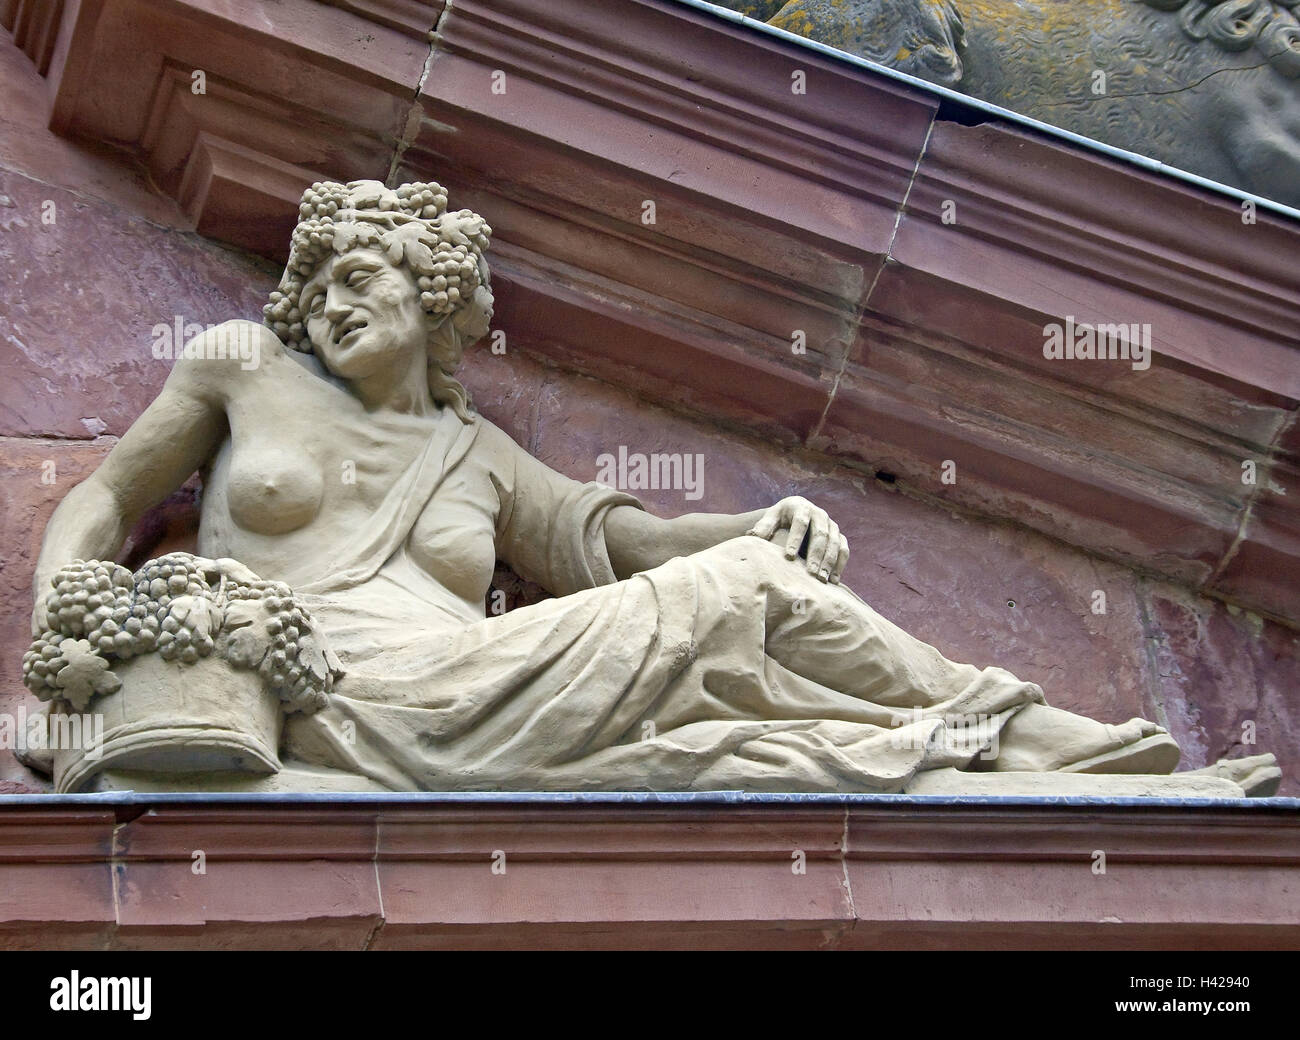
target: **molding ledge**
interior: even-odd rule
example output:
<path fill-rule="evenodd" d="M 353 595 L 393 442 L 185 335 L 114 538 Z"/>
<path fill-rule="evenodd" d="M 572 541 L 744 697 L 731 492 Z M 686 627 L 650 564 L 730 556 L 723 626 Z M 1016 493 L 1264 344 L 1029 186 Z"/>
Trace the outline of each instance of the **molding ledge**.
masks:
<path fill-rule="evenodd" d="M 510 802 L 457 804 L 340 800 L 177 805 L 124 800 L 62 806 L 0 803 L 0 947 L 11 948 L 689 948 L 1300 948 L 1300 909 L 1291 894 L 1300 880 L 1300 819 L 1293 805 L 1250 809 L 1156 805 L 797 804 L 727 805 Z M 1105 852 L 1105 874 L 1094 873 L 1097 850 Z"/>
<path fill-rule="evenodd" d="M 28 57 L 42 76 L 48 75 L 55 44 L 60 31 L 64 0 L 0 0 L 0 25 L 12 34 L 14 42 Z"/>

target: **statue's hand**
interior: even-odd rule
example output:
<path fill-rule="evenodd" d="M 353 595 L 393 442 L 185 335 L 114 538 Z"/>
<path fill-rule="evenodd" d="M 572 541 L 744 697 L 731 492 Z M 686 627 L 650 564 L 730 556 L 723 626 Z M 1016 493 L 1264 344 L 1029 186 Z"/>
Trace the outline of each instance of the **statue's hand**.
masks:
<path fill-rule="evenodd" d="M 778 541 L 784 538 L 786 558 L 793 559 L 797 556 L 806 534 L 808 538 L 806 561 L 808 571 L 824 581 L 838 583 L 849 558 L 849 548 L 837 525 L 825 511 L 802 497 L 794 496 L 782 500 L 768 509 L 748 533 L 767 540 Z"/>

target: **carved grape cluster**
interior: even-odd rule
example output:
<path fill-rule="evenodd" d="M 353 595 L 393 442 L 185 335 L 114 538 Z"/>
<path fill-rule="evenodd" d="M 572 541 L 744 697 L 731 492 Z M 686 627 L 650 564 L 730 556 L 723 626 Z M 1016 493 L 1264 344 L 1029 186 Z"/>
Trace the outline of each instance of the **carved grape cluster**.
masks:
<path fill-rule="evenodd" d="M 395 188 L 395 194 L 404 210 L 424 219 L 433 219 L 445 212 L 448 204 L 448 197 L 445 189 L 435 182 L 412 182 Z"/>
<path fill-rule="evenodd" d="M 464 246 L 454 246 L 439 240 L 433 261 L 429 268 L 430 273 L 418 276 L 418 284 L 421 291 L 421 303 L 426 312 L 439 315 L 451 314 L 460 305 L 461 301 L 469 298 L 480 283 L 476 260 Z"/>
<path fill-rule="evenodd" d="M 342 673 L 338 659 L 329 651 L 306 610 L 295 602 L 290 586 L 278 582 L 235 580 L 222 573 L 220 564 L 184 553 L 172 553 L 149 562 L 133 574 L 125 567 L 101 561 L 75 561 L 55 574 L 46 604 L 49 628 L 34 640 L 23 659 L 24 684 L 43 701 L 62 696 L 82 711 L 95 694 L 115 692 L 121 682 L 110 670 L 112 662 L 155 651 L 168 661 L 192 664 L 216 651 L 236 668 L 255 669 L 289 712 L 312 712 L 326 705 L 333 683 Z"/>
<path fill-rule="evenodd" d="M 59 672 L 68 664 L 61 651 L 61 645 L 68 637 L 59 632 L 48 632 L 34 640 L 23 658 L 23 670 L 24 682 L 31 691 L 44 701 L 57 694 L 59 687 L 57 681 Z"/>
<path fill-rule="evenodd" d="M 303 194 L 299 208 L 300 220 L 305 221 L 310 218 L 331 218 L 340 208 L 348 208 L 349 196 L 346 186 L 336 182 L 318 182 L 313 183 Z"/>
<path fill-rule="evenodd" d="M 62 633 L 77 637 L 87 637 L 94 647 L 107 651 L 114 650 L 116 637 L 129 616 L 134 587 L 134 578 L 127 568 L 112 563 L 88 562 L 79 560 L 59 571 L 52 581 L 53 590 L 46 599 L 46 610 L 51 620 L 57 619 Z"/>
<path fill-rule="evenodd" d="M 165 660 L 178 660 L 190 665 L 210 653 L 214 644 L 211 632 L 214 619 L 218 628 L 221 621 L 203 615 L 211 612 L 204 604 L 212 600 L 212 590 L 196 558 L 186 553 L 172 553 L 148 563 L 137 572 L 135 583 L 136 596 L 127 630 L 139 640 L 133 653 L 142 653 L 156 648 Z"/>
<path fill-rule="evenodd" d="M 256 668 L 270 689 L 277 693 L 288 711 L 314 712 L 325 706 L 334 678 L 341 674 L 339 663 L 314 632 L 313 622 L 308 612 L 295 602 L 287 585 L 275 582 L 256 582 L 231 589 L 231 601 L 243 606 L 227 608 L 250 623 L 230 632 L 226 638 L 225 657 L 238 667 Z"/>

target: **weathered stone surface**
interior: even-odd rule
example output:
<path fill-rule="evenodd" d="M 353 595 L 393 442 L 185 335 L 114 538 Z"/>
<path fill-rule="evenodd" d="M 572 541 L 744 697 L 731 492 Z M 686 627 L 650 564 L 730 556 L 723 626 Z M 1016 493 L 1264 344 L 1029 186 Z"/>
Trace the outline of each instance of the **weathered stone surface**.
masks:
<path fill-rule="evenodd" d="M 33 712 L 41 705 L 22 685 L 21 657 L 31 641 L 32 577 L 41 542 L 41 534 L 51 513 L 68 490 L 96 468 L 113 444 L 107 438 L 86 444 L 32 439 L 0 438 L 0 530 L 4 537 L 0 547 L 0 712 L 16 714 L 21 706 Z M 46 780 L 23 767 L 8 750 L 0 752 L 0 780 L 20 784 L 20 790 L 47 790 Z M 53 482 L 42 482 L 43 475 Z"/>
<path fill-rule="evenodd" d="M 1255 689 L 1254 671 L 1263 668 L 1274 698 L 1273 714 L 1259 726 L 1259 749 L 1279 752 L 1292 773 L 1286 749 L 1297 744 L 1281 693 L 1300 656 L 1295 639 L 1277 625 L 1234 621 L 1223 604 L 1159 599 L 1156 623 L 1193 617 L 1217 637 L 1211 645 L 1185 625 L 1156 630 L 1160 699 L 1153 703 L 1132 574 L 1020 530 L 943 511 L 870 480 L 768 448 L 639 401 L 622 390 L 543 366 L 517 352 L 495 357 L 480 347 L 464 374 L 483 412 L 550 464 L 578 479 L 594 479 L 597 455 L 625 444 L 630 451 L 699 452 L 705 456 L 703 498 L 693 503 L 680 490 L 638 491 L 650 507 L 665 517 L 696 510 L 739 511 L 758 508 L 796 490 L 829 509 L 854 547 L 845 579 L 882 613 L 959 661 L 998 662 L 1044 686 L 1053 704 L 1110 721 L 1163 710 L 1185 749 L 1184 768 L 1201 766 L 1221 755 L 1254 753 L 1226 742 L 1212 745 L 1207 735 L 1240 732 L 1236 706 L 1244 689 Z M 17 681 L 16 658 L 26 646 L 30 576 L 38 532 L 66 486 L 84 476 L 108 448 L 8 440 L 5 529 L 29 531 L 29 547 L 6 560 L 3 574 L 16 577 L 4 628 L 13 666 L 4 677 L 8 709 L 27 696 Z M 194 486 L 158 510 L 137 530 L 133 566 L 146 554 L 193 547 Z M 521 593 L 518 579 L 503 570 L 493 586 L 506 589 L 510 607 L 539 598 L 536 585 Z M 40 463 L 48 456 L 56 461 L 59 484 L 40 485 Z M 11 761 L 9 773 L 30 790 L 42 781 Z M 1104 615 L 1092 611 L 1096 591 L 1106 593 Z M 1273 651 L 1260 656 L 1259 631 L 1264 632 Z"/>
<path fill-rule="evenodd" d="M 905 542 L 923 501 L 870 488 L 813 455 L 773 459 L 770 450 L 643 405 L 593 380 L 543 371 L 488 333 L 494 305 L 485 257 L 492 231 L 436 184 L 317 183 L 305 191 L 288 264 L 260 324 L 235 320 L 205 334 L 114 451 L 114 463 L 66 494 L 44 537 L 39 580 L 59 585 L 38 623 L 43 655 L 24 680 L 58 715 L 94 711 L 106 721 L 96 754 L 75 742 L 54 752 L 56 790 L 90 789 L 103 770 L 159 771 L 184 790 L 188 776 L 248 772 L 283 790 L 282 760 L 306 789 L 336 785 L 338 772 L 395 790 L 594 789 L 898 790 L 919 770 L 971 767 L 978 751 L 991 771 L 1054 774 L 1053 791 L 1091 792 L 1089 772 L 1170 773 L 1178 748 L 1160 725 L 1118 715 L 1115 726 L 1041 701 L 1038 685 L 1009 671 L 1004 641 L 976 663 L 945 661 L 924 640 L 885 620 L 838 581 L 849 559 L 845 532 L 870 542 L 869 559 L 922 601 L 931 590 L 895 573 L 911 564 Z M 1039 639 L 1056 626 L 1078 640 L 1081 591 L 1101 617 L 1108 597 L 1095 571 L 1067 597 L 1064 575 L 1018 567 L 995 525 L 953 523 L 937 543 L 1018 583 L 1026 631 Z M 205 475 L 200 559 L 179 554 L 136 574 L 107 562 L 55 572 L 60 564 L 132 553 L 119 534 L 197 465 Z M 467 347 L 486 338 L 509 363 L 486 403 L 512 415 L 516 441 L 466 410 L 466 392 L 454 378 Z M 506 604 L 487 569 L 496 555 L 554 595 L 511 618 L 494 618 Z M 193 490 L 141 531 L 140 543 L 185 534 Z M 967 574 L 924 567 L 950 603 Z M 841 530 L 811 498 L 840 499 L 851 518 Z M 672 511 L 665 519 L 626 507 L 626 490 Z M 1215 781 L 1230 790 L 1261 791 L 1277 770 L 1247 787 L 1244 773 Z M 448 688 L 470 691 L 437 708 L 427 700 Z M 972 601 L 988 604 L 988 575 L 980 573 Z M 427 740 L 446 720 L 458 731 L 455 740 Z M 975 717 L 981 736 L 948 734 Z M 809 564 L 793 557 L 806 532 Z M 992 629 L 1007 628 L 1001 605 Z"/>
<path fill-rule="evenodd" d="M 177 491 L 143 516 L 129 536 L 119 561 L 134 571 L 148 560 L 176 551 L 195 552 L 200 516 L 201 482 L 197 474 Z"/>
<path fill-rule="evenodd" d="M 40 547 L 40 534 L 54 509 L 69 489 L 91 473 L 112 447 L 115 439 L 106 437 L 87 442 L 0 437 L 0 529 L 6 536 L 0 548 L 0 712 L 16 713 L 21 705 L 31 712 L 41 705 L 22 685 L 20 660 L 31 640 L 30 626 L 33 603 L 33 574 Z M 153 555 L 193 548 L 198 518 L 196 498 L 199 486 L 196 478 L 159 506 L 144 515 L 128 537 L 120 559 L 133 567 Z M 6 752 L 0 752 L 0 783 L 11 793 L 49 788 L 46 778 L 30 771 Z"/>
<path fill-rule="evenodd" d="M 1292 426 L 1283 433 L 1275 458 L 1270 461 L 1264 453 L 1251 453 L 1255 483 L 1246 489 L 1251 492 L 1251 509 L 1242 526 L 1242 534 L 1235 551 L 1225 563 L 1212 586 L 1230 600 L 1252 605 L 1284 618 L 1291 617 L 1292 606 L 1300 596 L 1300 580 L 1295 572 L 1300 566 L 1300 522 L 1293 505 L 1300 496 L 1300 425 L 1293 417 Z"/>
<path fill-rule="evenodd" d="M 1198 767 L 1223 757 L 1243 757 L 1265 751 L 1275 753 L 1284 772 L 1280 795 L 1300 795 L 1300 703 L 1295 695 L 1300 686 L 1300 633 L 1223 603 L 1197 598 L 1164 583 L 1144 586 L 1140 594 L 1146 611 L 1147 651 L 1151 659 L 1153 688 L 1160 701 L 1160 714 L 1183 749 L 1185 766 Z"/>
<path fill-rule="evenodd" d="M 546 384 L 555 372 L 519 350 L 507 348 L 505 354 L 494 354 L 485 340 L 467 352 L 465 363 L 458 375 L 480 412 L 506 432 L 520 445 L 535 451 L 537 418 Z"/>
<path fill-rule="evenodd" d="M 0 207 L 0 279 L 7 287 L 0 327 L 0 360 L 7 378 L 0 400 L 0 435 L 90 439 L 103 434 L 120 436 L 156 394 L 172 368 L 172 357 L 155 358 L 155 348 L 177 350 L 175 324 L 203 326 L 237 316 L 260 318 L 260 307 L 275 278 L 266 264 L 190 234 L 163 230 L 140 218 L 17 174 L 0 172 L 0 190 L 11 203 Z M 106 257 L 112 257 L 111 276 L 91 277 Z M 55 223 L 42 223 L 44 201 L 53 200 Z M 165 341 L 153 331 L 158 324 L 170 330 Z"/>
<path fill-rule="evenodd" d="M 595 457 L 624 443 L 633 451 L 702 452 L 706 458 L 704 496 L 689 500 L 680 491 L 637 491 L 663 516 L 696 510 L 741 510 L 762 506 L 785 494 L 802 493 L 831 509 L 855 547 L 847 581 L 889 617 L 959 660 L 1001 664 L 1045 686 L 1053 703 L 1112 721 L 1158 710 L 1150 669 L 1133 636 L 1138 617 L 1131 573 L 1012 527 L 944 512 L 926 498 L 924 482 L 912 480 L 906 495 L 890 493 L 886 485 L 803 452 L 783 449 L 650 409 L 645 400 L 539 363 L 517 350 L 517 338 L 504 358 L 479 347 L 465 375 L 485 412 L 522 445 L 582 480 L 594 476 Z M 108 320 L 123 334 L 158 297 L 148 287 L 160 284 L 194 311 L 183 320 L 205 322 L 256 311 L 270 271 L 257 261 L 222 250 L 199 238 L 157 227 L 185 223 L 129 168 L 43 132 L 37 115 L 39 79 L 10 49 L 1 71 L 31 104 L 0 129 L 18 144 L 7 158 L 46 183 L 11 172 L 0 174 L 0 187 L 15 205 L 0 209 L 9 234 L 0 239 L 0 254 L 21 277 L 9 318 L 18 312 L 26 330 L 37 329 L 34 345 L 5 333 L 28 350 L 14 360 L 20 378 L 0 400 L 0 428 L 15 434 L 89 439 L 99 430 L 119 434 L 155 393 L 171 364 L 151 357 L 149 324 L 134 351 L 125 334 L 98 348 L 97 359 L 110 358 L 109 394 L 88 387 L 94 367 L 77 359 L 89 356 L 72 348 L 90 322 Z M 658 384 L 629 364 L 639 349 L 677 337 L 682 328 L 648 327 L 631 345 L 602 342 L 598 322 L 591 330 L 588 360 L 571 355 L 546 340 L 564 316 L 563 306 L 532 328 L 533 305 L 549 305 L 543 281 L 520 291 L 519 273 L 556 248 L 566 264 L 588 258 L 593 285 L 624 292 L 613 280 L 638 269 L 641 289 L 617 296 L 614 311 L 657 294 L 683 308 L 702 309 L 726 321 L 710 333 L 720 344 L 745 322 L 757 330 L 743 365 L 709 363 L 710 345 L 675 357 L 677 366 L 715 377 L 736 400 L 753 398 L 754 385 L 732 378 L 738 372 L 776 372 L 789 348 L 781 324 L 790 303 L 731 272 L 705 264 L 698 279 L 681 280 L 681 244 L 701 230 L 718 256 L 744 247 L 746 264 L 762 264 L 764 236 L 737 236 L 699 208 L 699 190 L 664 195 L 658 238 L 641 240 L 596 235 L 569 215 L 540 214 L 497 186 L 475 187 L 471 195 L 499 206 L 506 235 L 506 294 L 518 300 L 501 308 L 526 345 L 549 358 L 598 369 L 607 356 L 619 355 L 605 377 L 622 378 L 638 393 L 660 395 L 677 375 L 671 364 Z M 793 367 L 813 376 L 803 397 L 780 399 L 781 380 L 763 384 L 762 397 L 748 401 L 753 415 L 726 416 L 753 429 L 792 420 L 803 436 L 821 417 L 817 394 L 829 395 L 847 345 L 836 340 L 870 282 L 847 247 L 861 247 L 838 233 L 821 235 L 842 242 L 833 249 L 799 242 L 797 230 L 781 249 L 784 277 L 809 279 L 809 258 L 844 267 L 833 278 L 831 307 L 821 301 L 797 315 L 809 334 L 810 356 L 793 359 Z M 1252 342 L 1245 355 L 1261 386 L 1244 396 L 1240 382 L 1227 393 L 1200 376 L 1196 364 L 1229 364 L 1206 351 L 1204 332 L 1182 317 L 1176 345 L 1190 362 L 1146 375 L 1142 387 L 1122 394 L 1120 381 L 1084 379 L 1087 393 L 1133 399 L 1159 374 L 1157 396 L 1253 443 L 1268 444 L 1288 417 L 1289 402 L 1271 391 L 1285 377 L 1279 345 Z M 915 335 L 869 336 L 853 343 L 840 390 L 848 404 L 863 368 L 880 384 L 927 386 L 932 395 L 961 390 L 967 358 L 937 370 L 926 362 L 952 356 L 952 342 L 920 344 Z M 1007 138 L 940 123 L 931 134 L 932 165 L 913 184 L 912 207 L 928 219 L 934 198 L 970 155 L 1006 155 Z M 1270 559 L 1287 553 L 1288 515 L 1262 507 L 1222 577 L 1249 602 Z M 193 486 L 147 518 L 127 552 L 133 566 L 155 549 L 193 548 L 195 508 Z M 1183 454 L 1172 440 L 1158 443 L 1149 462 L 1178 482 L 1230 477 L 1236 462 L 1212 443 Z M 1107 402 L 1092 400 L 1067 414 L 1071 437 L 1120 455 L 1131 446 L 1131 430 L 1097 426 L 1090 410 Z M 910 211 L 899 226 L 899 252 L 920 268 L 940 264 L 953 251 L 923 230 Z M 1144 522 L 1146 542 L 1135 542 L 1134 558 L 1156 559 L 1161 567 L 1185 552 L 1179 526 Z M 926 317 L 908 310 L 907 293 L 921 281 L 902 278 L 892 265 L 881 277 L 875 300 L 912 324 Z M 496 44 L 475 35 L 489 6 L 471 6 L 451 47 L 479 62 Z M 603 180 L 602 220 L 620 222 L 623 196 L 635 200 L 641 185 L 619 173 Z M 87 281 L 88 259 L 101 253 L 127 258 L 127 279 L 115 278 L 112 293 Z M 971 384 L 970 411 L 1007 413 L 1007 394 L 996 379 Z M 496 580 L 511 605 L 533 601 L 541 592 L 502 570 Z M 987 299 L 937 291 L 924 298 L 923 310 L 931 316 L 946 302 L 959 310 Z M 1249 299 L 1248 322 L 1257 331 L 1280 302 L 1260 291 Z M 1035 426 L 1062 418 L 1060 396 L 1031 400 Z M 1284 614 L 1289 607 L 1285 575 L 1273 577 L 1268 607 Z M 630 137 L 619 144 L 621 160 L 631 171 L 645 142 Z M 451 163 L 452 176 L 470 180 L 476 153 L 470 150 Z M 441 146 L 437 128 L 428 125 L 411 161 Z M 981 347 L 997 354 L 1004 331 L 984 321 Z M 1036 525 L 1048 511 L 1033 504 L 1033 480 L 1028 482 L 1029 511 L 1010 513 Z M 873 459 L 869 426 L 853 430 L 861 442 L 854 462 Z M 1023 343 L 1014 341 L 993 367 L 1007 376 Z M 470 68 L 446 66 L 449 82 L 471 89 Z M 545 177 L 557 192 L 573 165 L 560 161 Z M 54 201 L 58 218 L 52 226 L 39 223 L 39 202 Z M 485 127 L 481 142 L 485 163 L 501 131 Z M 1012 333 L 1031 345 L 1036 326 L 1022 318 Z M 895 115 L 912 130 L 911 107 L 899 97 Z M 581 161 L 597 171 L 601 146 L 592 144 Z M 698 386 L 673 403 L 699 407 L 702 398 Z M 601 395 L 608 395 L 606 414 L 582 416 Z M 1075 504 L 1081 514 L 1106 502 L 1084 495 Z M 1107 595 L 1107 614 L 1092 613 L 1093 592 Z M 980 267 L 979 256 L 963 255 L 964 279 Z M 956 335 L 970 325 L 970 311 L 952 318 Z M 845 410 L 833 411 L 825 435 L 833 436 Z M 1025 177 L 1045 161 L 1041 150 L 1026 162 Z M 463 93 L 461 103 L 482 115 L 482 103 Z M 59 357 L 47 365 L 33 364 L 32 352 Z M 984 211 L 973 223 L 980 230 L 996 216 Z M 850 107 L 833 114 L 836 127 L 851 117 Z M 1080 524 L 1071 535 L 1087 544 L 1087 528 Z M 60 194 L 47 185 L 61 183 L 78 191 Z M 808 202 L 785 196 L 781 205 L 797 207 Z M 79 395 L 65 392 L 80 379 L 85 388 Z M 1004 503 L 988 500 L 991 512 L 1005 511 Z M 29 605 L 23 602 L 13 615 L 24 619 Z M 15 638 L 15 661 L 27 637 Z M 55 297 L 65 306 L 36 306 Z M 1215 240 L 1216 249 L 1228 242 L 1227 231 Z M 963 226 L 972 210 L 962 201 Z M 330 46 L 348 43 L 335 33 Z M 517 176 L 532 176 L 523 162 Z M 563 105 L 547 116 L 560 119 Z M 144 213 L 149 223 L 126 214 Z M 1255 539 L 1268 551 L 1257 555 Z"/>
<path fill-rule="evenodd" d="M 0 886 L 0 949 L 31 948 L 34 940 L 54 949 L 89 949 L 101 946 L 112 934 L 116 921 L 115 896 L 111 863 L 113 851 L 114 812 L 100 808 L 78 807 L 52 811 L 29 806 L 18 808 L 10 807 L 0 827 L 0 868 L 7 876 L 7 883 Z"/>
<path fill-rule="evenodd" d="M 50 102 L 47 83 L 25 54 L 6 37 L 0 41 L 0 87 L 7 101 L 0 115 L 0 168 L 22 173 L 53 188 L 65 189 L 84 199 L 101 199 L 160 226 L 186 228 L 192 226 L 175 201 L 150 184 L 144 171 L 119 150 L 104 145 L 72 140 L 52 134 L 48 128 Z"/>
<path fill-rule="evenodd" d="M 327 862 L 287 864 L 262 861 L 218 863 L 201 875 L 178 863 L 141 860 L 121 868 L 117 880 L 117 941 L 125 948 L 156 949 L 188 946 L 194 933 L 201 929 L 205 948 L 242 949 L 271 945 L 283 948 L 360 949 L 382 920 L 375 866 L 364 862 Z M 285 922 L 285 935 L 268 944 L 263 923 L 273 918 Z M 209 849 L 222 838 L 211 831 L 200 838 Z"/>

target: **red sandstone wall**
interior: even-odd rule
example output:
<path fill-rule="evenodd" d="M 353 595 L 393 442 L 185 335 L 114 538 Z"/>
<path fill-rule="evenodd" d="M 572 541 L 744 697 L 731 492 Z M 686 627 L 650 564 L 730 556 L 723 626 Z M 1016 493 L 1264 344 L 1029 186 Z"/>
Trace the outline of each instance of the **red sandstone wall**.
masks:
<path fill-rule="evenodd" d="M 464 376 L 483 412 L 547 462 L 578 479 L 595 479 L 597 456 L 626 444 L 629 451 L 702 453 L 705 497 L 692 503 L 680 491 L 638 492 L 662 516 L 697 510 L 741 512 L 799 492 L 828 508 L 854 547 L 845 580 L 883 613 L 956 659 L 1001 665 L 1044 686 L 1052 703 L 1116 722 L 1138 714 L 1166 722 L 1184 747 L 1184 764 L 1198 767 L 1223 755 L 1274 751 L 1287 771 L 1282 794 L 1300 794 L 1300 634 L 1089 556 L 1012 525 L 956 515 L 813 456 L 799 456 L 648 404 L 631 393 L 511 354 L 497 357 L 481 350 L 470 358 Z M 19 659 L 27 643 L 31 574 L 45 521 L 60 498 L 97 464 L 161 386 L 171 363 L 152 358 L 150 328 L 160 321 L 214 322 L 237 316 L 255 318 L 277 272 L 264 261 L 214 244 L 186 229 L 176 209 L 121 157 L 70 144 L 44 129 L 44 83 L 6 37 L 0 45 L 0 95 L 12 100 L 0 118 L 0 569 L 0 713 L 36 703 L 21 687 Z M 182 546 L 192 534 L 192 492 L 182 492 L 136 529 L 135 556 L 163 540 Z M 46 786 L 5 752 L 0 752 L 0 791 L 39 790 Z M 1254 721 L 1259 744 L 1238 748 L 1244 722 Z M 1106 592 L 1106 614 L 1090 611 L 1095 589 Z M 55 223 L 41 223 L 46 200 L 55 203 Z M 42 483 L 49 460 L 54 464 L 54 483 Z"/>

